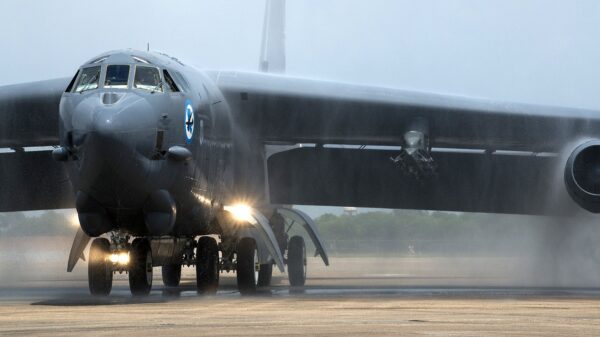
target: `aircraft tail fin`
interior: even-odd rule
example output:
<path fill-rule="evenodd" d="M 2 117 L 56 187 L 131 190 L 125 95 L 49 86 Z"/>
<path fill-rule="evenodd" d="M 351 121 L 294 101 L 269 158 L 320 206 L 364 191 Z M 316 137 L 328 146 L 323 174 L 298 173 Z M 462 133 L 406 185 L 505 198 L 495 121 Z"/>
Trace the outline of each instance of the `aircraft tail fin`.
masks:
<path fill-rule="evenodd" d="M 284 73 L 286 68 L 285 51 L 285 9 L 286 5 L 285 0 L 267 0 L 266 3 L 261 50 L 259 65 L 260 72 L 280 73 Z"/>

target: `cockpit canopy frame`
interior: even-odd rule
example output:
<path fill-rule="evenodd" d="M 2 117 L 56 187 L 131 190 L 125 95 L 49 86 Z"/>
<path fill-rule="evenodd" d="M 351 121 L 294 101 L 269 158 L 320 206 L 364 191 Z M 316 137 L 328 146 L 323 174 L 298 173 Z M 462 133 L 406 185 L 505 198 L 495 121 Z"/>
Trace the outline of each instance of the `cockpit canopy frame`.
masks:
<path fill-rule="evenodd" d="M 186 86 L 180 84 L 182 80 L 180 74 L 174 71 L 156 66 L 143 59 L 135 57 L 133 63 L 112 63 L 100 64 L 93 62 L 88 63 L 80 68 L 66 91 L 70 93 L 81 93 L 97 89 L 126 90 L 139 90 L 143 92 L 157 93 L 170 92 L 180 92 Z M 102 58 L 100 63 L 106 60 L 106 58 Z"/>

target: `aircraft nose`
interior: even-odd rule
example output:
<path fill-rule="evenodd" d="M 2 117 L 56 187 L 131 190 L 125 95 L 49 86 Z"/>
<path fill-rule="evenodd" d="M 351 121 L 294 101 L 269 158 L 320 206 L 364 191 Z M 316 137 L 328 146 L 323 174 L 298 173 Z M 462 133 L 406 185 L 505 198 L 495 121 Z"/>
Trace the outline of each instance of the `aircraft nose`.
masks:
<path fill-rule="evenodd" d="M 102 93 L 100 94 L 91 96 L 81 101 L 75 108 L 72 115 L 72 121 L 73 129 L 88 132 L 124 132 L 134 129 L 151 126 L 154 108 L 142 97 L 136 95 L 124 93 Z"/>
<path fill-rule="evenodd" d="M 151 159 L 155 152 L 159 112 L 162 108 L 160 101 L 130 92 L 124 92 L 117 95 L 90 94 L 72 109 L 72 152 L 75 156 L 79 188 L 104 205 L 112 205 L 117 199 L 121 205 L 137 205 L 145 199 L 146 178 L 151 167 Z"/>
<path fill-rule="evenodd" d="M 72 114 L 73 145 L 77 148 L 81 148 L 84 144 L 97 143 L 104 148 L 116 146 L 134 148 L 145 154 L 152 150 L 152 144 L 147 140 L 153 138 L 156 129 L 157 111 L 144 97 L 129 93 L 100 93 L 83 99 L 75 108 Z"/>

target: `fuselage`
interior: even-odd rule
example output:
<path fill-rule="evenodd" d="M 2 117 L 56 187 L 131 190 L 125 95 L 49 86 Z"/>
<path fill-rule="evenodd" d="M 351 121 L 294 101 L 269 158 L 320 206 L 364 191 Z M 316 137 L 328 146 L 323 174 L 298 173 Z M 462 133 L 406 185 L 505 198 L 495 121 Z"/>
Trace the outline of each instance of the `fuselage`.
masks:
<path fill-rule="evenodd" d="M 97 235 L 112 230 L 121 229 L 136 235 L 157 235 L 190 236 L 207 233 L 211 220 L 226 201 L 231 198 L 232 135 L 233 121 L 229 107 L 211 78 L 204 73 L 184 65 L 175 59 L 161 54 L 126 50 L 105 53 L 87 62 L 82 66 L 62 97 L 60 105 L 60 145 L 69 151 L 68 170 L 77 198 L 76 202 L 82 227 L 88 234 Z"/>

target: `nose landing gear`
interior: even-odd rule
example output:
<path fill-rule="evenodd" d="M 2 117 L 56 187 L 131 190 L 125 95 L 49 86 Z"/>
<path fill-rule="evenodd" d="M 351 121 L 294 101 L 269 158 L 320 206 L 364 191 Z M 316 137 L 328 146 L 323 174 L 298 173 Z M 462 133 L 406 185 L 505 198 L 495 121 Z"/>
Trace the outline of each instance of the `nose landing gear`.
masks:
<path fill-rule="evenodd" d="M 96 238 L 91 245 L 88 266 L 88 278 L 90 293 L 93 295 L 106 296 L 112 291 L 113 271 L 112 263 L 109 259 L 110 249 L 110 242 L 105 238 Z"/>
<path fill-rule="evenodd" d="M 129 245 L 126 236 L 122 236 L 118 234 L 111 235 L 112 244 L 107 238 L 97 238 L 93 240 L 90 250 L 90 255 L 88 265 L 88 282 L 91 295 L 108 296 L 112 290 L 113 272 L 129 272 L 129 282 L 131 293 L 135 296 L 148 295 L 152 286 L 153 268 L 152 253 L 149 240 L 144 238 L 137 238 Z"/>

